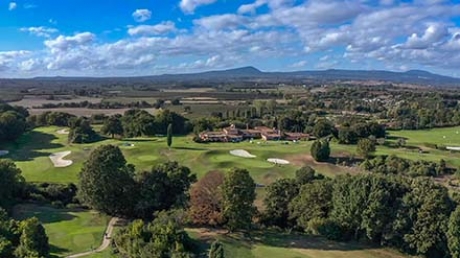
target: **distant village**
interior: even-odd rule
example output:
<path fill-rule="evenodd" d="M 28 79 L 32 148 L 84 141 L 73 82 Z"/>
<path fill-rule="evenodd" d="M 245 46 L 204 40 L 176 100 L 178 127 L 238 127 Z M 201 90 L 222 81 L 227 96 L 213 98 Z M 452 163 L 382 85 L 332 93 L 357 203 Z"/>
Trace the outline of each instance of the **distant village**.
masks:
<path fill-rule="evenodd" d="M 246 128 L 246 129 L 237 129 L 233 123 L 231 126 L 224 128 L 220 131 L 207 131 L 200 133 L 199 137 L 202 141 L 207 142 L 240 142 L 244 140 L 261 139 L 267 141 L 274 141 L 285 140 L 290 141 L 311 140 L 315 139 L 314 136 L 308 134 L 295 132 L 282 132 L 275 128 L 271 128 L 264 126 L 258 126 L 253 129 Z"/>

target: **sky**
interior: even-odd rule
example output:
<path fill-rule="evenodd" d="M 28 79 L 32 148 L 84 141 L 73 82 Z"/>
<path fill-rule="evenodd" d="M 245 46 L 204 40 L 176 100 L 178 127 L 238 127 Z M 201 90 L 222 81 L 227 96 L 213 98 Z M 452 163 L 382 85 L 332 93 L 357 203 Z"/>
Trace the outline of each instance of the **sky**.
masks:
<path fill-rule="evenodd" d="M 134 76 L 219 70 L 247 66 L 253 66 L 263 71 L 280 71 L 346 69 L 405 71 L 415 69 L 424 70 L 460 78 L 460 0 L 241 0 L 5 0 L 0 0 L 0 78 L 23 78 L 43 76 Z"/>

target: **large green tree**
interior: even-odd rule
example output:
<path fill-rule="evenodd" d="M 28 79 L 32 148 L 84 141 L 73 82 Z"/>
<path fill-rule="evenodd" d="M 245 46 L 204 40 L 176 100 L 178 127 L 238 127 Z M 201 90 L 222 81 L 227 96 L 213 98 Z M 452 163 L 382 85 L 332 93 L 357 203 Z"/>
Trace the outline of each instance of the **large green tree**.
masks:
<path fill-rule="evenodd" d="M 313 135 L 318 138 L 322 138 L 328 136 L 332 134 L 334 127 L 330 121 L 323 119 L 321 120 L 320 120 L 316 123 L 315 124 L 313 128 Z"/>
<path fill-rule="evenodd" d="M 327 218 L 332 208 L 332 181 L 323 179 L 325 180 L 319 180 L 308 183 L 302 186 L 299 193 L 292 201 L 289 205 L 289 215 L 290 219 L 296 219 L 297 225 L 307 230 L 309 221 L 316 218 L 323 219 Z"/>
<path fill-rule="evenodd" d="M 117 250 L 123 257 L 138 258 L 152 258 L 179 257 L 183 258 L 192 257 L 191 252 L 193 250 L 190 238 L 185 231 L 182 224 L 182 213 L 176 212 L 161 212 L 157 214 L 156 219 L 149 223 L 141 220 L 135 220 L 126 227 L 117 232 L 114 237 L 114 242 Z"/>
<path fill-rule="evenodd" d="M 369 139 L 365 138 L 358 140 L 357 146 L 357 150 L 358 154 L 365 158 L 367 158 L 373 153 L 376 151 L 376 146 L 375 142 Z"/>
<path fill-rule="evenodd" d="M 114 115 L 105 120 L 101 130 L 102 133 L 108 135 L 106 134 L 111 135 L 111 136 L 113 139 L 115 135 L 123 135 L 124 132 L 122 123 L 119 115 Z"/>
<path fill-rule="evenodd" d="M 128 164 L 120 150 L 117 146 L 109 145 L 102 145 L 97 148 L 91 153 L 89 158 L 85 163 L 79 175 L 79 194 L 82 201 L 91 207 L 111 215 L 129 215 L 132 211 L 137 201 L 137 197 L 136 186 L 133 177 L 134 171 L 134 167 Z"/>
<path fill-rule="evenodd" d="M 161 210 L 167 210 L 172 208 L 170 207 L 178 207 L 182 208 L 187 205 L 189 198 L 188 192 L 190 187 L 196 180 L 196 175 L 191 173 L 190 169 L 175 162 L 168 162 L 154 166 L 150 172 L 142 172 L 137 177 L 137 181 L 140 197 L 136 207 L 137 215 L 143 218 L 148 218 L 152 216 L 153 212 Z"/>
<path fill-rule="evenodd" d="M 25 181 L 21 174 L 21 170 L 17 168 L 13 162 L 5 160 L 0 160 L 0 207 L 7 207 L 13 204 L 15 197 L 19 196 L 24 186 Z"/>
<path fill-rule="evenodd" d="M 34 257 L 40 258 L 44 258 L 49 256 L 49 249 L 50 249 L 47 236 L 44 227 L 42 226 L 37 218 L 34 217 L 20 222 L 19 226 L 19 230 L 21 235 L 19 245 L 15 252 L 16 256 L 22 258 L 30 258 Z"/>
<path fill-rule="evenodd" d="M 255 208 L 253 203 L 255 199 L 255 185 L 254 181 L 247 170 L 235 168 L 226 173 L 222 187 L 223 207 L 223 213 L 224 217 L 227 221 L 227 226 L 230 231 L 241 229 L 242 230 L 249 229 L 252 223 L 252 219 L 255 212 Z"/>
<path fill-rule="evenodd" d="M 297 182 L 293 179 L 280 179 L 269 185 L 266 189 L 266 195 L 264 199 L 265 209 L 263 213 L 263 223 L 270 225 L 275 225 L 281 227 L 285 227 L 292 226 L 293 223 L 289 220 L 289 212 L 288 205 L 292 200 L 298 193 L 298 186 Z"/>

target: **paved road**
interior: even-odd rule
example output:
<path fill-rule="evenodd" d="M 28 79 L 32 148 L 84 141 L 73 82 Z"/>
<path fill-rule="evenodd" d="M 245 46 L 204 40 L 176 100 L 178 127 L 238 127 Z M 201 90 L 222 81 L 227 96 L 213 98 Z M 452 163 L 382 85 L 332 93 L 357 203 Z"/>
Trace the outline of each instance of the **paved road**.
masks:
<path fill-rule="evenodd" d="M 111 240 L 114 227 L 118 220 L 118 218 L 114 217 L 110 220 L 110 221 L 105 232 L 105 236 L 103 240 L 101 245 L 96 249 L 95 250 L 77 254 L 69 255 L 71 256 L 66 256 L 66 258 L 75 258 L 82 257 L 96 253 L 104 251 L 107 247 L 109 247 Z"/>

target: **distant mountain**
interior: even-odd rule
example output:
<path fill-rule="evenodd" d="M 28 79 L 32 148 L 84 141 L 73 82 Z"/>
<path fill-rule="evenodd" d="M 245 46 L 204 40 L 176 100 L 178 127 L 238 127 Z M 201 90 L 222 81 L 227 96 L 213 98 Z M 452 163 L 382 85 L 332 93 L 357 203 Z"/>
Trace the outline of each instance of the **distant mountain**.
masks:
<path fill-rule="evenodd" d="M 110 83 L 123 82 L 129 84 L 138 82 L 169 83 L 186 83 L 197 84 L 206 82 L 208 84 L 223 82 L 232 82 L 245 81 L 250 82 L 293 83 L 317 82 L 319 83 L 335 81 L 376 81 L 394 83 L 400 83 L 417 84 L 439 86 L 460 86 L 460 78 L 449 77 L 420 70 L 412 70 L 404 72 L 395 72 L 380 70 L 344 70 L 338 69 L 307 71 L 279 72 L 265 72 L 261 71 L 256 68 L 250 66 L 225 70 L 209 71 L 197 73 L 175 74 L 167 74 L 151 76 L 129 77 L 109 77 L 105 78 L 89 77 L 45 77 L 35 78 L 30 80 L 22 79 L 24 81 L 40 81 L 44 83 L 48 81 L 61 82 L 81 82 L 83 81 L 95 83 L 105 82 Z"/>
<path fill-rule="evenodd" d="M 251 79 L 256 79 L 276 81 L 309 80 L 318 81 L 335 81 L 339 80 L 354 81 L 379 81 L 399 83 L 406 83 L 430 85 L 460 85 L 460 78 L 449 77 L 431 73 L 426 71 L 416 70 L 412 70 L 404 72 L 395 72 L 380 70 L 347 70 L 335 69 L 316 71 L 273 72 L 263 72 L 253 67 L 244 67 L 234 69 L 186 74 L 167 74 L 156 76 L 149 76 L 145 78 L 155 81 L 211 81 L 215 80 L 220 81 Z"/>

